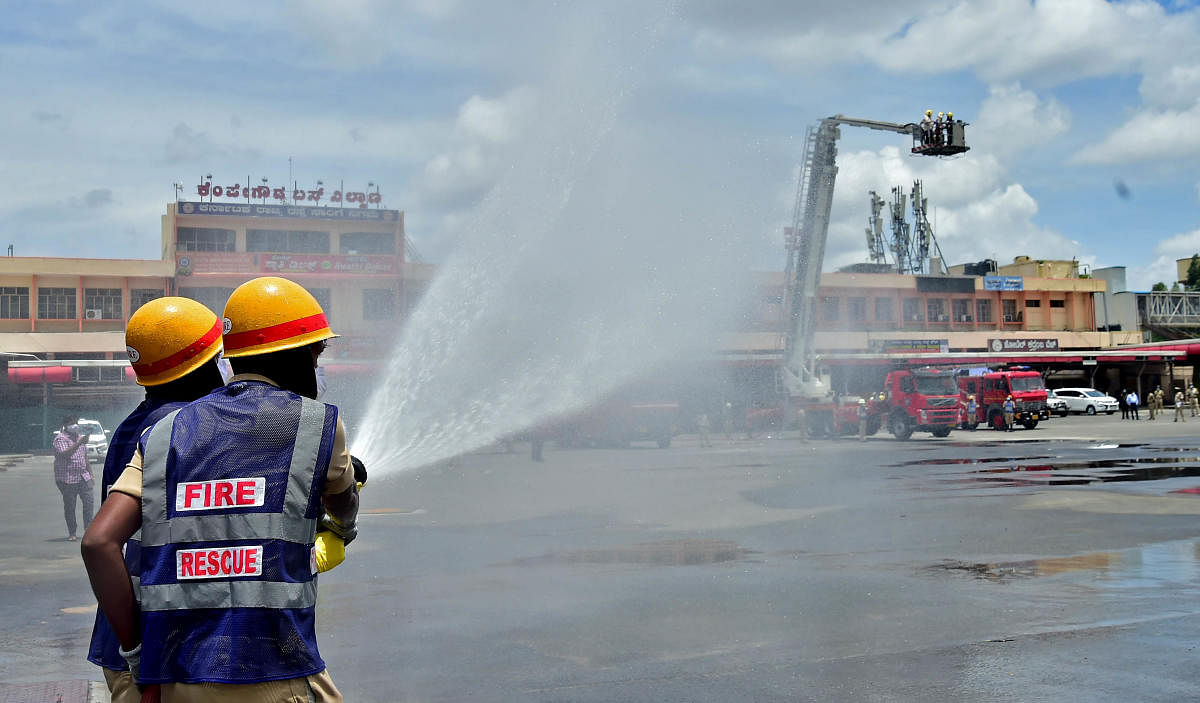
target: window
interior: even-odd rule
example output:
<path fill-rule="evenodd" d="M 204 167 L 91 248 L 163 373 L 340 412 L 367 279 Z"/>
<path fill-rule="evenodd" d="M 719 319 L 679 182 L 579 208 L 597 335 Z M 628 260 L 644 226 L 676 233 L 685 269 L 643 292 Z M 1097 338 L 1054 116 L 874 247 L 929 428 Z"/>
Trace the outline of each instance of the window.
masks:
<path fill-rule="evenodd" d="M 829 322 L 838 321 L 840 313 L 840 299 L 836 297 L 821 297 L 822 314 L 823 320 Z"/>
<path fill-rule="evenodd" d="M 1041 301 L 1036 299 L 1027 299 L 1025 302 L 1025 308 L 1039 308 Z"/>
<path fill-rule="evenodd" d="M 866 320 L 866 299 L 861 297 L 851 297 L 847 299 L 848 319 L 857 322 L 862 322 Z"/>
<path fill-rule="evenodd" d="M 931 322 L 944 322 L 948 321 L 945 299 L 937 298 L 927 300 L 927 319 Z"/>
<path fill-rule="evenodd" d="M 234 289 L 221 287 L 181 287 L 178 291 L 179 296 L 193 299 L 203 304 L 220 317 L 223 312 L 225 304 Z"/>
<path fill-rule="evenodd" d="M 0 287 L 0 318 L 9 319 L 29 319 L 29 287 Z"/>
<path fill-rule="evenodd" d="M 363 232 L 349 232 L 340 234 L 339 241 L 339 253 L 347 255 L 395 254 L 395 235 L 391 233 Z"/>
<path fill-rule="evenodd" d="M 905 298 L 903 302 L 903 307 L 904 321 L 909 322 L 915 322 L 924 320 L 921 310 L 921 300 L 918 298 Z"/>
<path fill-rule="evenodd" d="M 73 319 L 77 318 L 76 305 L 76 288 L 38 288 L 38 318 L 43 319 Z"/>
<path fill-rule="evenodd" d="M 363 289 L 363 320 L 383 320 L 395 318 L 395 292 L 390 289 Z"/>
<path fill-rule="evenodd" d="M 328 319 L 331 312 L 331 289 L 327 288 L 306 288 L 315 298 Z"/>
<path fill-rule="evenodd" d="M 1003 319 L 1004 322 L 1016 322 L 1018 319 L 1016 308 L 1016 301 L 1011 299 L 1006 299 L 1001 301 L 1002 303 Z"/>
<path fill-rule="evenodd" d="M 894 301 L 889 298 L 875 298 L 875 320 L 890 322 L 894 320 Z"/>
<path fill-rule="evenodd" d="M 235 251 L 236 234 L 233 230 L 216 228 L 178 227 L 177 232 L 177 251 Z"/>
<path fill-rule="evenodd" d="M 991 300 L 981 299 L 976 301 L 976 317 L 977 321 L 982 323 L 984 322 L 989 323 L 993 322 Z"/>
<path fill-rule="evenodd" d="M 130 309 L 131 313 L 135 311 L 150 301 L 164 296 L 163 290 L 159 289 L 131 289 L 130 294 Z"/>
<path fill-rule="evenodd" d="M 1050 308 L 1065 308 L 1065 299 L 1052 299 L 1048 302 L 1050 303 Z"/>
<path fill-rule="evenodd" d="M 94 288 L 85 288 L 84 293 L 84 303 L 85 315 L 86 319 L 122 319 L 122 289 Z"/>
<path fill-rule="evenodd" d="M 967 299 L 956 299 L 952 301 L 953 314 L 952 319 L 955 322 L 972 322 L 971 300 Z"/>
<path fill-rule="evenodd" d="M 268 230 L 251 229 L 247 231 L 246 251 L 251 252 L 319 253 L 324 254 L 330 253 L 330 232 L 317 231 Z"/>

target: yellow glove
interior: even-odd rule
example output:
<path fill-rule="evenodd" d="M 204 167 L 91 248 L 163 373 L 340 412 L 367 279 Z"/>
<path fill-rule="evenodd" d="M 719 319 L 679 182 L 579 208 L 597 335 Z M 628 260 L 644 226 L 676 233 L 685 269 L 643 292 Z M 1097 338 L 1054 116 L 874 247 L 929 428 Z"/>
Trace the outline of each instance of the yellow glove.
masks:
<path fill-rule="evenodd" d="M 323 573 L 336 567 L 344 561 L 346 553 L 343 540 L 332 532 L 326 531 L 317 532 L 315 540 L 314 550 L 318 573 Z"/>
<path fill-rule="evenodd" d="M 344 541 L 334 533 L 327 530 L 318 531 L 315 539 L 314 552 L 318 573 L 323 573 L 333 569 L 343 562 L 346 554 Z M 356 489 L 361 492 L 366 480 L 366 471 L 361 461 L 352 456 L 356 477 L 362 481 L 356 481 Z"/>

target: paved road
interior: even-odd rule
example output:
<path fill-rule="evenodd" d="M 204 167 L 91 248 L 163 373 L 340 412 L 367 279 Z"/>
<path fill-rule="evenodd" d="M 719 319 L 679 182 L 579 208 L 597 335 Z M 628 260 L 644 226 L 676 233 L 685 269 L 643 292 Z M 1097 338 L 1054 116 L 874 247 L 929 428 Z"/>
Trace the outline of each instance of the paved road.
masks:
<path fill-rule="evenodd" d="M 319 624 L 323 654 L 348 700 L 379 701 L 794 701 L 798 700 L 1173 701 L 1197 697 L 1195 635 L 1200 619 L 1200 493 L 1200 422 L 1122 422 L 1118 416 L 1055 419 L 1032 431 L 956 433 L 947 439 L 800 442 L 792 436 L 726 440 L 718 435 L 708 450 L 685 436 L 670 449 L 547 451 L 545 463 L 530 463 L 527 454 L 481 453 L 417 474 L 384 477 L 380 466 L 364 496 L 364 527 L 347 563 L 322 578 Z M 46 458 L 32 458 L 0 473 L 6 520 L 0 533 L 0 681 L 9 683 L 100 678 L 82 658 L 93 611 L 75 545 L 57 541 L 63 523 Z"/>

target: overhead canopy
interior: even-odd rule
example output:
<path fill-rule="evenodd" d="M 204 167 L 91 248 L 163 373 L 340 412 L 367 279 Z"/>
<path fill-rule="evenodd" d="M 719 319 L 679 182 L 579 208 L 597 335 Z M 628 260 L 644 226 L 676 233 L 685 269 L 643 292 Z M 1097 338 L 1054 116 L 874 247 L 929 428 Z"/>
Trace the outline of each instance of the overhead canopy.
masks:
<path fill-rule="evenodd" d="M 9 353 L 45 355 L 51 353 L 117 353 L 124 355 L 126 351 L 125 336 L 123 331 L 105 331 L 101 332 L 34 332 L 0 333 L 0 352 Z"/>

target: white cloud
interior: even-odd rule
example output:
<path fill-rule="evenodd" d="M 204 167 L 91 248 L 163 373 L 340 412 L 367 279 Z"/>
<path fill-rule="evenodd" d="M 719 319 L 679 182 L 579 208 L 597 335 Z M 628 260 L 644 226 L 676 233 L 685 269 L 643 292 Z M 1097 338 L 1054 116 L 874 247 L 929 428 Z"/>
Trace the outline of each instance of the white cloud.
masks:
<path fill-rule="evenodd" d="M 992 86 L 969 130 L 969 141 L 975 149 L 1003 155 L 1007 155 L 1051 141 L 1070 130 L 1071 116 L 1067 108 L 1052 97 L 1043 99 L 1032 91 L 1022 89 L 1019 82 L 1005 85 Z"/>
<path fill-rule="evenodd" d="M 1153 249 L 1154 257 L 1149 263 L 1130 267 L 1127 271 L 1128 284 L 1131 290 L 1149 290 L 1154 283 L 1163 282 L 1169 285 L 1177 280 L 1176 260 L 1190 257 L 1194 254 L 1200 253 L 1200 228 L 1192 231 L 1179 234 L 1160 240 Z"/>
<path fill-rule="evenodd" d="M 1187 110 L 1153 109 L 1142 111 L 1115 130 L 1101 142 L 1083 148 L 1072 158 L 1073 162 L 1080 164 L 1108 164 L 1158 160 L 1174 160 L 1195 158 L 1200 152 L 1200 98 Z"/>
<path fill-rule="evenodd" d="M 826 270 L 866 260 L 865 230 L 868 214 L 868 190 L 874 190 L 886 201 L 892 201 L 891 188 L 899 186 L 907 197 L 915 179 L 921 179 L 935 236 L 948 265 L 993 258 L 1003 263 L 1021 254 L 1044 258 L 1075 258 L 1089 264 L 1093 258 L 1076 242 L 1056 231 L 1034 223 L 1039 205 L 1020 184 L 1008 182 L 1003 166 L 993 155 L 973 153 L 970 159 L 915 161 L 893 146 L 875 152 L 856 152 L 839 155 L 840 172 L 836 188 L 827 247 Z M 913 221 L 910 201 L 906 204 L 905 220 Z M 890 220 L 885 229 L 885 240 L 891 236 Z"/>

